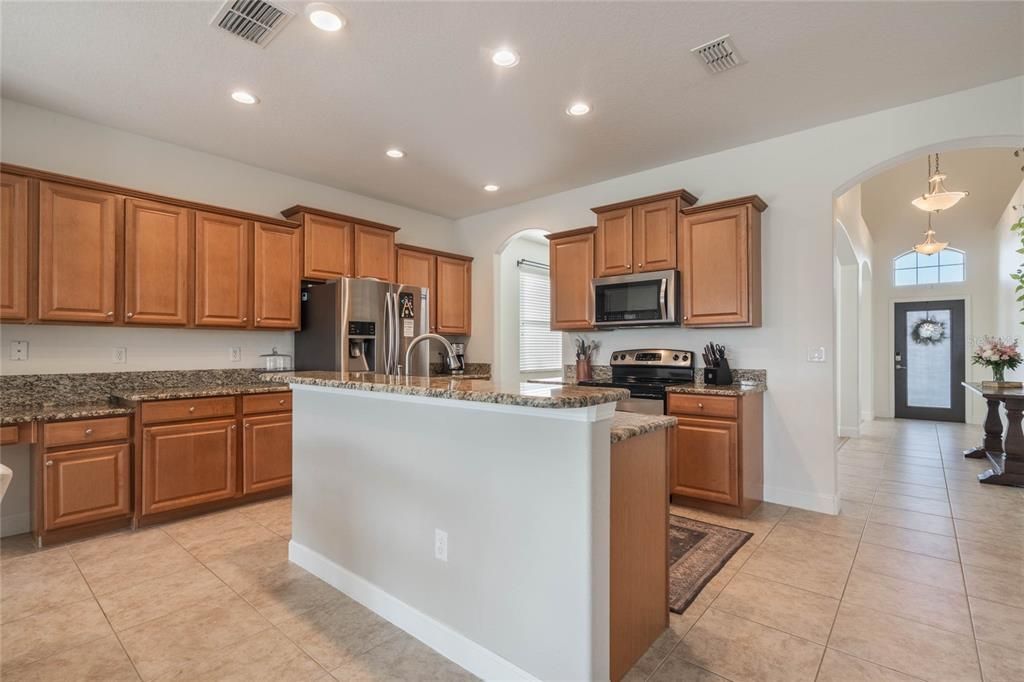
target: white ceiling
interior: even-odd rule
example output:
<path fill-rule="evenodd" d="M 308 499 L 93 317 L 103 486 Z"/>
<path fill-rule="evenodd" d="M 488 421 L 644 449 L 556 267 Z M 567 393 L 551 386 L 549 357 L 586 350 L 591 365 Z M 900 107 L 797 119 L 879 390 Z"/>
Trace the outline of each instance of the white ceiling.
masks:
<path fill-rule="evenodd" d="M 350 23 L 337 35 L 317 31 L 300 14 L 263 50 L 208 25 L 218 2 L 3 2 L 2 8 L 2 63 L 0 93 L 9 98 L 445 216 L 460 217 L 647 168 L 1024 73 L 1020 39 L 1024 24 L 1024 3 L 815 2 L 597 3 L 336 3 Z M 728 32 L 749 64 L 711 77 L 688 50 Z M 521 65 L 506 71 L 489 63 L 490 50 L 505 43 L 521 52 Z M 229 100 L 228 92 L 243 86 L 263 99 L 259 106 L 246 108 Z M 595 108 L 590 116 L 572 120 L 563 110 L 575 98 L 586 98 Z M 404 148 L 409 156 L 397 162 L 382 154 L 390 145 Z M 502 191 L 487 194 L 479 188 L 491 181 Z"/>
<path fill-rule="evenodd" d="M 953 151 L 940 154 L 940 168 L 947 175 L 946 188 L 952 191 L 968 191 L 969 195 L 953 207 L 933 217 L 933 225 L 940 237 L 964 230 L 979 232 L 994 228 L 1017 188 L 1024 179 L 1024 157 L 1015 157 L 1011 148 L 984 148 Z M 912 205 L 911 200 L 927 190 L 928 162 L 925 156 L 884 171 L 861 184 L 861 213 L 875 240 L 886 239 L 882 232 L 897 232 L 909 239 L 917 237 L 926 230 L 927 214 Z"/>

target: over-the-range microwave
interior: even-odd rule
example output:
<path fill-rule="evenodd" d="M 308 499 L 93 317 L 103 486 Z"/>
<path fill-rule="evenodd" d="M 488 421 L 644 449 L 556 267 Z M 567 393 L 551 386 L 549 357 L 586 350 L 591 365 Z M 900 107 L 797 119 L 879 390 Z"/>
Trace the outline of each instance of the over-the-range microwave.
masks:
<path fill-rule="evenodd" d="M 679 273 L 675 270 L 659 271 L 617 276 L 593 278 L 594 326 L 605 328 L 668 325 L 679 324 Z"/>

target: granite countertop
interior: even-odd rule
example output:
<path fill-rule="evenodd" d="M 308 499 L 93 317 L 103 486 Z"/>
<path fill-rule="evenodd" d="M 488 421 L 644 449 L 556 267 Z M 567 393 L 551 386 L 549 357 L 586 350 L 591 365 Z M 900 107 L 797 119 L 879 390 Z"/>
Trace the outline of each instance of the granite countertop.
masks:
<path fill-rule="evenodd" d="M 754 393 L 763 393 L 767 391 L 767 382 L 736 382 L 725 385 L 713 385 L 704 383 L 701 375 L 698 375 L 693 383 L 675 385 L 666 388 L 667 393 L 706 395 L 739 396 Z"/>
<path fill-rule="evenodd" d="M 0 425 L 6 425 L 24 423 L 35 421 L 55 421 L 90 418 L 129 415 L 134 414 L 134 408 L 128 406 L 118 405 L 108 402 L 96 402 L 92 403 L 48 403 L 33 405 L 20 405 L 5 409 L 0 416 Z"/>
<path fill-rule="evenodd" d="M 464 379 L 433 377 L 391 377 L 379 374 L 306 371 L 302 372 L 270 373 L 262 377 L 265 381 L 410 395 L 476 402 L 543 408 L 579 408 L 609 403 L 628 398 L 630 394 L 625 390 L 553 385 L 526 382 L 503 385 L 490 380 Z"/>
<path fill-rule="evenodd" d="M 651 415 L 616 411 L 613 416 L 611 431 L 611 444 L 619 443 L 634 437 L 675 426 L 678 421 L 676 417 L 660 415 Z"/>
<path fill-rule="evenodd" d="M 201 383 L 176 387 L 145 387 L 124 391 L 112 391 L 111 396 L 121 401 L 130 402 L 136 402 L 156 400 L 181 399 L 229 395 L 267 393 L 290 390 L 286 383 L 274 383 L 262 381 L 251 383 L 205 385 Z"/>

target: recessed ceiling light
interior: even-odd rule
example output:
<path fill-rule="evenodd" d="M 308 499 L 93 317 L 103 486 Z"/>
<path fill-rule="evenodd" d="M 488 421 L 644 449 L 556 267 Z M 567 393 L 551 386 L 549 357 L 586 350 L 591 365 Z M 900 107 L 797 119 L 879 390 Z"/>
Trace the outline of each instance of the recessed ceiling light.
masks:
<path fill-rule="evenodd" d="M 499 190 L 500 188 L 498 185 L 494 184 L 487 184 L 483 186 L 483 189 L 488 192 L 495 192 Z"/>
<path fill-rule="evenodd" d="M 582 116 L 588 114 L 591 110 L 590 105 L 585 102 L 580 101 L 572 104 L 566 110 L 567 114 L 574 116 Z"/>
<path fill-rule="evenodd" d="M 514 51 L 508 48 L 501 48 L 494 51 L 492 55 L 492 61 L 495 65 L 508 68 L 516 66 L 519 62 L 519 55 Z"/>
<path fill-rule="evenodd" d="M 405 152 L 400 149 L 394 148 L 386 150 L 386 154 L 388 157 L 397 159 L 405 157 Z"/>
<path fill-rule="evenodd" d="M 259 99 L 254 95 L 246 91 L 238 90 L 231 93 L 231 96 L 233 100 L 239 103 L 250 105 L 259 103 Z"/>
<path fill-rule="evenodd" d="M 308 4 L 305 11 L 307 17 L 314 26 L 324 31 L 333 32 L 337 31 L 344 27 L 346 22 L 344 17 L 333 7 L 326 3 L 317 2 Z"/>

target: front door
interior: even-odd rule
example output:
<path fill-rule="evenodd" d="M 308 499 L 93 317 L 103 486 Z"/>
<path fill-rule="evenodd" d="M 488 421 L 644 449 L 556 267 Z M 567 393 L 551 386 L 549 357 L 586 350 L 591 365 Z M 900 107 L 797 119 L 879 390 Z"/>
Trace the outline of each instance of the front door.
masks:
<path fill-rule="evenodd" d="M 965 389 L 960 385 L 965 377 L 965 361 L 966 343 L 964 327 L 964 302 L 960 300 L 904 303 L 895 303 L 895 417 L 902 418 L 965 422 Z"/>

